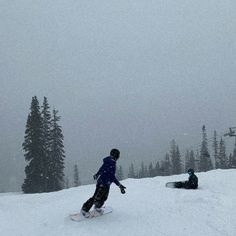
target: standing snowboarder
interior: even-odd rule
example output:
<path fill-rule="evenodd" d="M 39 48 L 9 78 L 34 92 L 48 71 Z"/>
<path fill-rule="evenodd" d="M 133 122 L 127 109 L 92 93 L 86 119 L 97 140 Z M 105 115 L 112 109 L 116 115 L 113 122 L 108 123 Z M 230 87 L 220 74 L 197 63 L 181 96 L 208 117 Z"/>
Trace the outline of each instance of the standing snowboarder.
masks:
<path fill-rule="evenodd" d="M 126 193 L 125 192 L 125 188 L 117 179 L 115 175 L 116 169 L 116 161 L 119 159 L 120 153 L 118 149 L 112 149 L 110 152 L 110 156 L 107 157 L 103 159 L 103 164 L 98 171 L 93 177 L 97 182 L 96 189 L 94 195 L 85 202 L 82 207 L 81 212 L 85 217 L 89 217 L 89 211 L 94 204 L 94 208 L 97 212 L 102 213 L 102 209 L 101 208 L 106 200 L 107 200 L 110 188 L 110 184 L 111 185 L 113 181 L 120 189 L 122 194 Z"/>

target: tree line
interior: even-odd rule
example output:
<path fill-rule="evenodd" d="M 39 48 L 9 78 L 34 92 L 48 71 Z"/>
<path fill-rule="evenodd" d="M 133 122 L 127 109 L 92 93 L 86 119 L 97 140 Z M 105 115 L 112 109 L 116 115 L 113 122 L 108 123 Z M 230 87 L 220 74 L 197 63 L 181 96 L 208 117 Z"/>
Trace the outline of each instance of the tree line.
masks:
<path fill-rule="evenodd" d="M 56 191 L 73 186 L 74 187 L 81 185 L 79 174 L 79 169 L 78 164 L 74 165 L 74 172 L 72 185 L 69 180 L 64 176 L 64 164 L 65 154 L 63 141 L 64 139 L 61 126 L 59 125 L 60 117 L 57 110 L 53 109 L 51 114 L 48 98 L 44 97 L 42 107 L 35 95 L 31 102 L 30 111 L 27 119 L 24 140 L 22 145 L 26 162 L 25 173 L 26 176 L 22 185 L 22 189 L 24 193 L 36 193 Z M 219 141 L 215 130 L 212 145 L 213 151 L 212 157 L 209 152 L 207 134 L 205 125 L 202 126 L 202 137 L 201 148 L 195 152 L 192 150 L 186 150 L 185 156 L 182 156 L 178 145 L 174 139 L 170 142 L 170 149 L 161 161 L 157 160 L 154 164 L 152 162 L 147 165 L 142 161 L 141 165 L 137 170 L 131 162 L 127 174 L 125 174 L 121 165 L 117 167 L 116 175 L 119 181 L 125 178 L 139 178 L 171 175 L 185 173 L 190 167 L 197 171 L 206 171 L 219 168 L 223 169 L 232 168 L 236 168 L 236 144 L 232 153 L 228 156 L 226 153 L 226 145 L 222 136 Z"/>
<path fill-rule="evenodd" d="M 185 173 L 191 168 L 198 172 L 203 172 L 208 171 L 214 169 L 223 169 L 236 168 L 236 144 L 233 151 L 234 152 L 229 155 L 226 154 L 226 145 L 224 140 L 222 137 L 218 140 L 217 132 L 215 130 L 212 140 L 212 156 L 210 155 L 207 134 L 205 125 L 202 126 L 202 141 L 200 146 L 200 150 L 195 151 L 187 149 L 184 155 L 182 156 L 178 145 L 174 139 L 170 142 L 170 150 L 166 153 L 162 161 L 157 160 L 154 164 L 151 162 L 147 165 L 142 161 L 139 168 L 135 168 L 134 164 L 132 162 L 128 169 L 128 173 L 126 176 L 121 165 L 117 167 L 116 176 L 118 180 L 122 180 L 126 178 L 140 178 L 160 176 L 166 176 L 178 174 Z M 75 181 L 74 184 L 75 187 Z"/>
<path fill-rule="evenodd" d="M 170 151 L 165 154 L 164 159 L 160 161 L 158 160 L 154 165 L 152 162 L 148 165 L 145 165 L 143 161 L 140 167 L 136 170 L 133 163 L 130 164 L 128 172 L 128 178 L 139 178 L 161 176 L 165 176 L 177 174 L 186 173 L 189 168 L 192 168 L 196 171 L 201 172 L 208 171 L 214 169 L 223 169 L 236 168 L 236 144 L 233 151 L 234 152 L 227 156 L 226 149 L 226 145 L 224 140 L 222 137 L 218 140 L 216 131 L 214 131 L 212 146 L 213 150 L 213 155 L 211 156 L 209 152 L 208 142 L 206 128 L 203 124 L 202 131 L 202 137 L 201 148 L 195 152 L 192 150 L 186 150 L 185 156 L 181 156 L 179 147 L 174 139 L 171 142 Z"/>

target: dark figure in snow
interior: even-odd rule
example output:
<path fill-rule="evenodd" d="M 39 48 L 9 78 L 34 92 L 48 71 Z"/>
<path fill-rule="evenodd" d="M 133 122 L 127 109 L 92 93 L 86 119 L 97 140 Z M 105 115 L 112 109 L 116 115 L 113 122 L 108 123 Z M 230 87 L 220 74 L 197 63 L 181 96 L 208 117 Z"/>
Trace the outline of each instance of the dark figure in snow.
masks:
<path fill-rule="evenodd" d="M 110 186 L 113 182 L 119 187 L 122 194 L 126 193 L 125 192 L 125 188 L 117 179 L 115 175 L 116 169 L 116 162 L 119 158 L 120 154 L 119 150 L 113 148 L 110 152 L 110 156 L 107 157 L 103 159 L 103 164 L 98 171 L 93 177 L 97 182 L 96 189 L 94 195 L 84 203 L 81 210 L 82 214 L 86 217 L 89 217 L 89 211 L 94 204 L 94 208 L 97 212 L 102 213 L 102 209 L 101 208 L 108 197 Z"/>
<path fill-rule="evenodd" d="M 197 189 L 198 187 L 198 179 L 196 175 L 195 176 L 194 171 L 193 169 L 189 169 L 188 171 L 189 177 L 188 181 L 180 182 L 176 182 L 175 185 L 176 188 L 180 188 L 193 189 Z"/>

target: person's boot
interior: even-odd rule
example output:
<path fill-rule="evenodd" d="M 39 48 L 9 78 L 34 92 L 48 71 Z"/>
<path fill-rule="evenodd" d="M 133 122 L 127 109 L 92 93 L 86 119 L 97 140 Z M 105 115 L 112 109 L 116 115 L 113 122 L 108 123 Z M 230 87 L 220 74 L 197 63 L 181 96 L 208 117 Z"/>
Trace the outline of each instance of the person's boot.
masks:
<path fill-rule="evenodd" d="M 91 215 L 90 214 L 88 211 L 85 211 L 82 207 L 81 212 L 81 214 L 86 218 L 87 218 Z"/>
<path fill-rule="evenodd" d="M 99 207 L 94 206 L 94 210 L 98 213 L 102 215 L 104 212 L 105 211 L 101 208 L 97 208 Z"/>

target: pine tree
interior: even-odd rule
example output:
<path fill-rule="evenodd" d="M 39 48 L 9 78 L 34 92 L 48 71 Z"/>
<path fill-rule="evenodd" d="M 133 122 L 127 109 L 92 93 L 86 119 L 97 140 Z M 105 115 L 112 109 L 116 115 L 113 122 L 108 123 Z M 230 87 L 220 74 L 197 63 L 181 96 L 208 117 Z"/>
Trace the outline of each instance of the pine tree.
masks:
<path fill-rule="evenodd" d="M 185 156 L 185 172 L 187 172 L 190 167 L 190 153 L 188 149 L 187 150 Z"/>
<path fill-rule="evenodd" d="M 182 167 L 181 155 L 178 144 L 177 146 L 176 149 L 176 159 L 179 161 L 176 162 L 177 166 L 176 164 L 176 169 L 179 174 L 183 172 Z"/>
<path fill-rule="evenodd" d="M 122 166 L 120 165 L 117 170 L 116 175 L 117 179 L 120 181 L 124 179 L 124 175 Z"/>
<path fill-rule="evenodd" d="M 146 165 L 145 164 L 144 171 L 144 178 L 148 177 L 148 169 Z"/>
<path fill-rule="evenodd" d="M 196 168 L 195 163 L 195 159 L 194 152 L 192 149 L 190 152 L 189 168 L 190 168 L 195 170 Z"/>
<path fill-rule="evenodd" d="M 231 161 L 230 168 L 236 168 L 236 143 L 235 145 L 232 157 Z"/>
<path fill-rule="evenodd" d="M 200 170 L 200 157 L 199 150 L 197 150 L 195 157 L 195 162 L 194 166 L 195 168 L 194 167 L 195 172 L 201 171 Z"/>
<path fill-rule="evenodd" d="M 167 175 L 166 172 L 165 165 L 165 161 L 163 160 L 161 160 L 160 166 L 160 170 L 159 174 L 160 172 L 160 176 L 166 176 Z"/>
<path fill-rule="evenodd" d="M 230 153 L 229 158 L 229 164 L 228 168 L 232 168 L 232 165 L 233 157 L 232 153 Z"/>
<path fill-rule="evenodd" d="M 213 152 L 215 164 L 215 169 L 221 168 L 220 167 L 220 162 L 218 154 L 218 144 L 217 137 L 217 133 L 218 132 L 214 131 L 213 142 Z"/>
<path fill-rule="evenodd" d="M 163 176 L 167 176 L 171 174 L 171 167 L 170 156 L 167 152 L 164 158 L 165 159 L 161 161 L 160 171 L 160 175 Z"/>
<path fill-rule="evenodd" d="M 223 169 L 227 169 L 228 167 L 228 162 L 226 152 L 225 143 L 223 139 L 221 138 L 219 146 L 219 168 Z"/>
<path fill-rule="evenodd" d="M 57 115 L 58 111 L 54 109 L 51 124 L 52 124 L 51 131 L 51 153 L 49 163 L 49 190 L 52 191 L 57 191 L 62 189 L 63 188 L 64 176 L 64 159 L 65 157 L 64 146 L 63 142 L 64 138 L 61 127 L 58 123 L 60 120 L 60 116 Z"/>
<path fill-rule="evenodd" d="M 149 165 L 148 172 L 148 177 L 152 177 L 156 176 L 155 173 L 155 168 L 153 168 L 153 166 L 152 161 Z"/>
<path fill-rule="evenodd" d="M 172 169 L 171 174 L 180 174 L 182 169 L 181 164 L 181 157 L 178 145 L 177 146 L 175 140 L 172 140 L 171 145 L 170 155 L 171 161 L 171 167 Z"/>
<path fill-rule="evenodd" d="M 202 130 L 202 142 L 200 154 L 200 161 L 199 165 L 200 171 L 207 171 L 213 169 L 212 163 L 210 157 L 210 155 L 208 151 L 208 144 L 206 130 L 205 125 L 203 125 Z"/>
<path fill-rule="evenodd" d="M 159 161 L 157 161 L 154 169 L 154 176 L 159 176 L 160 174 L 160 165 Z"/>
<path fill-rule="evenodd" d="M 49 190 L 48 188 L 49 184 L 49 172 L 50 170 L 48 168 L 50 163 L 49 163 L 51 151 L 51 114 L 50 114 L 48 101 L 46 97 L 44 97 L 41 116 L 42 118 L 42 134 L 43 140 L 42 138 L 43 152 L 42 158 L 43 164 L 43 177 L 42 175 L 44 186 L 44 192 L 48 192 Z"/>
<path fill-rule="evenodd" d="M 138 172 L 138 178 L 144 178 L 145 171 L 144 168 L 144 163 L 142 160 L 141 167 Z"/>
<path fill-rule="evenodd" d="M 133 163 L 132 162 L 129 168 L 128 177 L 129 178 L 136 178 L 136 176 Z"/>
<path fill-rule="evenodd" d="M 141 168 L 138 173 L 138 178 L 143 178 L 148 177 L 148 171 L 146 166 L 145 166 L 143 161 L 142 160 L 141 167 Z"/>
<path fill-rule="evenodd" d="M 31 105 L 30 112 L 27 119 L 24 141 L 22 146 L 25 153 L 25 160 L 29 163 L 25 168 L 26 177 L 22 186 L 23 193 L 39 193 L 44 191 L 44 172 L 43 170 L 44 166 L 42 156 L 43 158 L 43 145 L 42 122 L 39 103 L 37 98 L 35 95 L 32 99 Z"/>
<path fill-rule="evenodd" d="M 233 155 L 232 152 L 229 157 L 229 168 L 236 168 L 236 146 L 235 146 L 233 151 Z"/>
<path fill-rule="evenodd" d="M 171 164 L 170 155 L 167 153 L 166 153 L 164 162 L 165 166 L 165 174 L 166 176 L 171 175 Z"/>
<path fill-rule="evenodd" d="M 187 150 L 185 156 L 185 172 L 189 171 L 187 170 L 191 168 L 191 169 L 195 169 L 195 159 L 194 152 L 192 149 L 189 153 L 189 150 Z"/>
<path fill-rule="evenodd" d="M 79 178 L 79 172 L 77 164 L 75 165 L 74 166 L 74 187 L 77 187 L 81 185 Z"/>
<path fill-rule="evenodd" d="M 68 177 L 65 177 L 65 186 L 63 186 L 67 189 L 71 188 L 70 187 L 69 177 L 68 179 Z"/>

